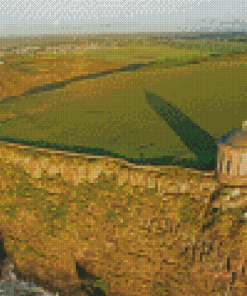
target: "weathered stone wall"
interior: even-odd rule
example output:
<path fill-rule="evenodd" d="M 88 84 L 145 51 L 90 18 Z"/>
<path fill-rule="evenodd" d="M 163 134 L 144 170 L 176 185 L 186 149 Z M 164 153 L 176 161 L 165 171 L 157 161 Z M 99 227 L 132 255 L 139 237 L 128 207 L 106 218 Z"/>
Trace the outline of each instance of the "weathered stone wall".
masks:
<path fill-rule="evenodd" d="M 78 264 L 92 275 L 96 275 L 107 281 L 109 295 L 133 295 L 151 296 L 157 289 L 157 283 L 164 283 L 169 295 L 224 295 L 229 287 L 233 288 L 238 292 L 242 292 L 247 281 L 243 270 L 247 256 L 243 247 L 246 240 L 246 226 L 240 223 L 239 212 L 228 212 L 245 206 L 245 195 L 242 188 L 239 192 L 225 188 L 214 198 L 219 186 L 214 172 L 203 172 L 177 167 L 139 167 L 118 159 L 81 155 L 20 146 L 13 144 L 1 144 L 0 149 L 0 158 L 2 169 L 0 173 L 1 198 L 0 203 L 0 230 L 3 236 L 8 257 L 14 262 L 17 274 L 27 280 L 32 281 L 52 292 L 58 292 L 62 295 L 78 295 L 82 281 L 76 268 Z M 12 190 L 16 187 L 23 189 L 21 183 L 28 180 L 28 188 L 20 198 Z M 223 199 L 230 195 L 235 197 L 234 206 L 230 202 L 225 209 L 226 202 L 221 203 L 221 194 Z M 47 234 L 46 224 L 56 225 L 53 235 Z M 52 212 L 60 213 L 63 206 L 64 219 L 56 219 Z M 220 216 L 212 210 L 212 207 L 222 210 Z M 208 223 L 212 226 L 202 232 L 202 227 Z M 16 216 L 10 215 L 11 210 L 17 207 Z M 166 295 L 164 290 L 157 295 Z M 42 196 L 43 190 L 49 193 Z M 239 197 L 244 198 L 239 204 Z M 114 211 L 115 216 L 108 215 Z M 83 211 L 79 205 L 84 205 Z"/>

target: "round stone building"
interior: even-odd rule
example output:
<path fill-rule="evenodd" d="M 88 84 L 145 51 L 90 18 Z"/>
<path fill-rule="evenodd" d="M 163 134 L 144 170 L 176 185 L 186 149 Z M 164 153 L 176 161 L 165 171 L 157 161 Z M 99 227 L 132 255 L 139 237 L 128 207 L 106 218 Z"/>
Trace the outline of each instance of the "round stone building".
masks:
<path fill-rule="evenodd" d="M 224 185 L 235 186 L 247 186 L 247 121 L 242 122 L 242 129 L 237 129 L 227 134 L 227 136 L 223 136 L 217 143 L 218 151 L 217 156 L 217 177 L 218 181 Z"/>

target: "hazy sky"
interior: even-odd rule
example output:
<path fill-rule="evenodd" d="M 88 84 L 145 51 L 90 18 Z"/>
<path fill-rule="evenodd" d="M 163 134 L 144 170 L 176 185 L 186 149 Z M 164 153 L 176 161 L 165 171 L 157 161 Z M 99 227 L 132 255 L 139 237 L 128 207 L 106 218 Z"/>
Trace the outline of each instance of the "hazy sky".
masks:
<path fill-rule="evenodd" d="M 175 30 L 179 24 L 188 25 L 187 32 L 192 24 L 197 27 L 204 22 L 208 25 L 212 26 L 217 25 L 221 21 L 238 21 L 247 20 L 247 0 L 193 0 L 189 1 L 185 0 L 178 1 L 172 0 L 95 0 L 91 1 L 85 0 L 62 0 L 58 1 L 54 0 L 0 0 L 0 35 L 7 34 L 33 34 L 31 33 L 45 34 L 61 32 L 65 33 L 69 31 L 64 27 L 61 29 L 62 24 L 69 25 L 70 31 L 76 33 L 84 32 L 85 28 L 90 34 L 90 31 L 99 30 L 103 32 L 116 31 L 140 31 L 140 29 L 135 29 L 135 24 L 143 25 L 142 29 L 148 31 L 152 24 L 154 29 L 161 25 L 164 30 Z M 91 28 L 84 24 L 92 24 Z M 77 28 L 72 28 L 73 26 L 77 26 Z M 78 28 L 79 24 L 82 28 Z"/>

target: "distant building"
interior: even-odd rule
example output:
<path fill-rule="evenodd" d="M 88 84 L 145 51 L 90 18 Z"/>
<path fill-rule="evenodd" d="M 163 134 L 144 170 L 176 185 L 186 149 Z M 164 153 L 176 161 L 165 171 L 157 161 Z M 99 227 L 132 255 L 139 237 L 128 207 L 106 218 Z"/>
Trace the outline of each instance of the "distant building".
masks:
<path fill-rule="evenodd" d="M 247 186 L 247 121 L 242 122 L 242 129 L 238 129 L 231 132 L 226 136 L 222 137 L 218 142 L 218 148 L 217 171 L 217 178 L 219 182 L 225 185 L 236 186 Z"/>

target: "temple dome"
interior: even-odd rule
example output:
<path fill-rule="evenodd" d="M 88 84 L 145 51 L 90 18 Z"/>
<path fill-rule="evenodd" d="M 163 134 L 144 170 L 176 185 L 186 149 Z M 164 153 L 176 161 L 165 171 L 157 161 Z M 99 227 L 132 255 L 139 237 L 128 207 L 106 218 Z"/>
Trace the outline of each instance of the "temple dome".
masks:
<path fill-rule="evenodd" d="M 222 143 L 226 145 L 231 146 L 236 148 L 247 147 L 247 121 L 244 121 L 242 125 L 242 129 L 238 129 L 231 132 L 226 136 L 222 137 L 218 143 Z"/>
<path fill-rule="evenodd" d="M 244 121 L 242 125 L 242 129 L 238 129 L 231 132 L 227 135 L 222 137 L 218 142 L 217 168 L 217 178 L 220 183 L 226 186 L 247 186 L 247 121 Z"/>

